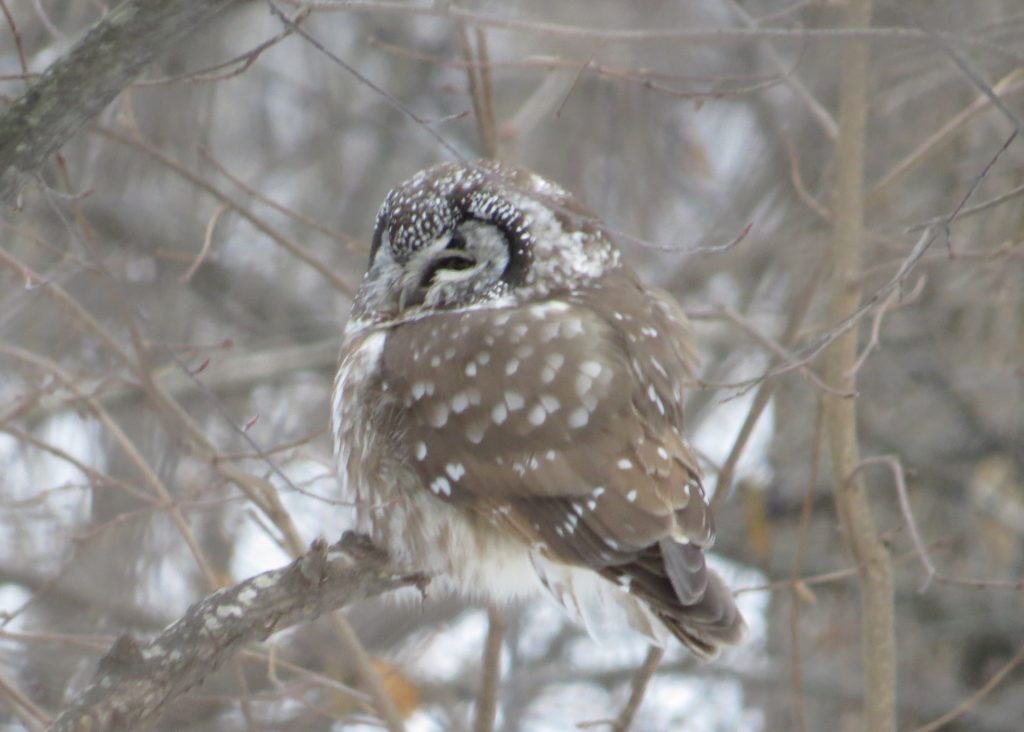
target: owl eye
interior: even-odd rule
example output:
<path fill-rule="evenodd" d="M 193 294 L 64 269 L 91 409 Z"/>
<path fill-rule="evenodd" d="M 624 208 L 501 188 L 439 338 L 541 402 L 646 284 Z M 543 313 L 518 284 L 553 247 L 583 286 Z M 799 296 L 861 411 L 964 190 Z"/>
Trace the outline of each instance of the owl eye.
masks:
<path fill-rule="evenodd" d="M 461 271 L 473 268 L 477 263 L 475 259 L 465 251 L 466 242 L 461 232 L 455 232 L 444 249 L 436 259 L 432 261 L 426 269 L 421 279 L 420 286 L 428 289 L 434 282 L 441 271 Z"/>

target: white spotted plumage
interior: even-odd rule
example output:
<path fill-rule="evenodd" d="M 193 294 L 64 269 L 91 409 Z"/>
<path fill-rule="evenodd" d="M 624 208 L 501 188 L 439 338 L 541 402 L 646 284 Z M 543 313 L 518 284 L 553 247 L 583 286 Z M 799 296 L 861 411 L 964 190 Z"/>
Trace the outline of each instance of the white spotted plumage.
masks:
<path fill-rule="evenodd" d="M 617 607 L 633 628 L 659 639 L 666 628 L 695 652 L 706 656 L 738 638 L 744 625 L 726 588 L 705 566 L 703 550 L 713 540 L 713 526 L 700 484 L 698 464 L 682 437 L 682 390 L 692 377 L 693 357 L 683 314 L 667 296 L 642 286 L 597 221 L 562 189 L 528 172 L 485 161 L 474 165 L 447 164 L 419 173 L 390 193 L 378 214 L 369 268 L 353 305 L 332 406 L 336 452 L 344 489 L 360 506 L 358 525 L 412 570 L 430 572 L 462 593 L 496 599 L 522 596 L 543 587 L 585 620 L 594 604 Z"/>

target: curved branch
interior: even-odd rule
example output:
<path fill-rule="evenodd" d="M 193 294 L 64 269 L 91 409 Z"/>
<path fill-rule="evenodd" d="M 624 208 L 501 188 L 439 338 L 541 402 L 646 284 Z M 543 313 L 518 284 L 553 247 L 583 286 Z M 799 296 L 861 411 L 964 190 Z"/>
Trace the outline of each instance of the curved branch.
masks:
<path fill-rule="evenodd" d="M 426 584 L 427 578 L 417 575 L 395 575 L 388 567 L 386 554 L 372 545 L 366 537 L 347 532 L 337 544 L 329 546 L 322 539 L 314 542 L 308 553 L 283 568 L 269 571 L 214 593 L 191 606 L 182 618 L 169 626 L 152 641 L 143 645 L 127 634 L 120 637 L 100 661 L 92 684 L 48 727 L 49 732 L 70 732 L 86 729 L 96 732 L 138 729 L 156 720 L 167 703 L 197 684 L 251 641 L 261 641 L 276 632 L 355 602 L 404 586 Z"/>

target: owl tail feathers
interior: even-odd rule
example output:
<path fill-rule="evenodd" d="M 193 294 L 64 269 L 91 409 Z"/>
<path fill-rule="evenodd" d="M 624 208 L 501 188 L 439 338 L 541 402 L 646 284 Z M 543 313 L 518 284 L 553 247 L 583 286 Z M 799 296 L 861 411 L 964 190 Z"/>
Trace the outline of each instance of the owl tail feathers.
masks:
<path fill-rule="evenodd" d="M 599 643 L 621 636 L 623 630 L 631 630 L 656 645 L 663 646 L 670 641 L 671 635 L 665 623 L 659 620 L 648 606 L 591 570 L 553 562 L 536 554 L 532 556 L 534 567 L 544 587 L 572 618 L 582 625 L 592 639 Z"/>
<path fill-rule="evenodd" d="M 686 604 L 681 601 L 675 588 L 662 573 L 658 573 L 660 581 L 655 583 L 641 582 L 627 584 L 608 580 L 592 570 L 552 562 L 534 553 L 532 557 L 534 567 L 543 585 L 559 604 L 586 629 L 591 638 L 599 642 L 619 636 L 624 628 L 632 630 L 658 646 L 666 646 L 673 635 L 695 654 L 704 659 L 715 658 L 722 646 L 739 643 L 746 629 L 746 624 L 735 603 L 731 592 L 717 574 L 701 565 L 701 591 L 694 602 Z"/>
<path fill-rule="evenodd" d="M 654 613 L 665 627 L 689 649 L 702 658 L 709 659 L 717 656 L 722 646 L 738 644 L 746 630 L 746 624 L 735 603 L 731 592 L 715 572 L 707 569 L 707 586 L 701 598 L 693 605 L 679 605 L 673 608 L 667 608 L 658 602 Z"/>

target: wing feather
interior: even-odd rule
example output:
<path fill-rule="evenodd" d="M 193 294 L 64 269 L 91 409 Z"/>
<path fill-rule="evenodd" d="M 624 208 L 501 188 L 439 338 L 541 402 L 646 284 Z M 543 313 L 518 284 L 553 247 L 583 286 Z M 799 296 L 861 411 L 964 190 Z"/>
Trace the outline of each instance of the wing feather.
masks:
<path fill-rule="evenodd" d="M 669 299 L 642 289 L 628 271 L 581 292 L 525 307 L 439 313 L 397 325 L 404 337 L 388 339 L 383 358 L 384 386 L 400 406 L 396 442 L 404 446 L 406 463 L 417 474 L 424 489 L 516 534 L 551 560 L 593 568 L 647 602 L 671 631 L 704 654 L 743 625 L 722 584 L 710 579 L 702 550 L 713 542 L 714 527 L 702 490 L 697 460 L 683 438 L 682 391 L 694 368 L 683 315 Z M 715 618 L 694 630 L 697 615 Z"/>

